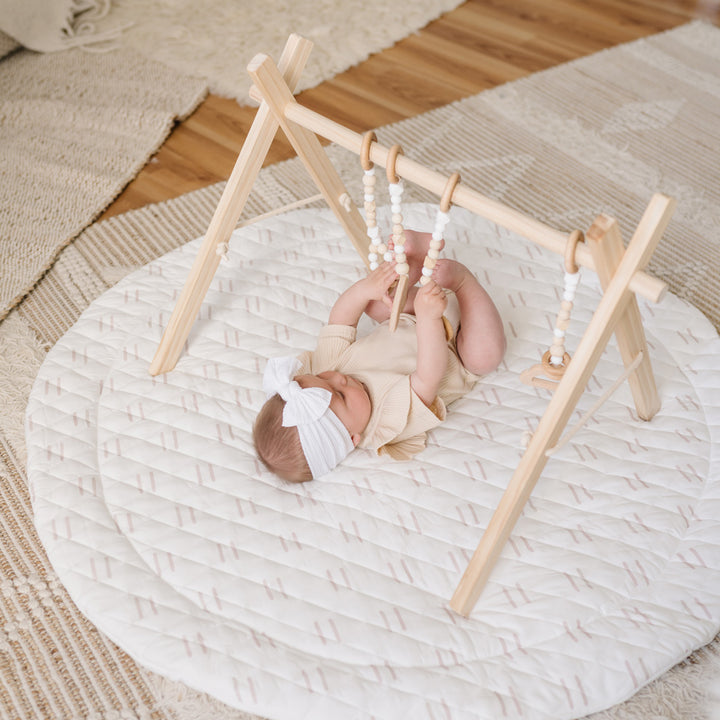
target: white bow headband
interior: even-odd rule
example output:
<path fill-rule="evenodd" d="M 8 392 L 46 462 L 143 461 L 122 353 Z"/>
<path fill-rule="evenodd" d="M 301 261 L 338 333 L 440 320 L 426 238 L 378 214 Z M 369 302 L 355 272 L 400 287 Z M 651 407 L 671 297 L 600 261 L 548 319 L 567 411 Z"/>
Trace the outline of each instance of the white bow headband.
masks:
<path fill-rule="evenodd" d="M 301 363 L 295 357 L 287 356 L 269 359 L 263 377 L 263 389 L 268 399 L 278 393 L 286 403 L 283 413 L 282 426 L 287 427 L 297 426 L 301 445 L 313 478 L 326 474 L 345 458 L 354 447 L 351 437 L 344 425 L 329 407 L 332 395 L 328 390 L 316 387 L 303 388 L 293 379 L 301 367 Z"/>

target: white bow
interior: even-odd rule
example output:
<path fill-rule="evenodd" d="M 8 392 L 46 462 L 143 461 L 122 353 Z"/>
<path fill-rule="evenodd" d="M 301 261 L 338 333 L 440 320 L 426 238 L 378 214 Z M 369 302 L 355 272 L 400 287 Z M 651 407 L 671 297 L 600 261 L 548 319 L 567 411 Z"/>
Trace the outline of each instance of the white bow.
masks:
<path fill-rule="evenodd" d="M 317 420 L 325 413 L 329 406 L 332 396 L 328 390 L 315 387 L 304 389 L 293 379 L 301 367 L 301 363 L 297 358 L 290 356 L 273 358 L 268 361 L 263 378 L 263 389 L 269 399 L 275 394 L 279 394 L 286 403 L 283 413 L 283 426 L 287 427 L 303 425 Z"/>
<path fill-rule="evenodd" d="M 299 360 L 290 356 L 269 359 L 263 377 L 263 389 L 268 399 L 277 393 L 286 403 L 283 413 L 283 427 L 297 426 L 301 445 L 313 478 L 323 475 L 336 466 L 354 447 L 350 434 L 336 415 L 329 407 L 332 397 L 330 391 L 317 387 L 303 388 L 293 379 L 301 367 Z"/>

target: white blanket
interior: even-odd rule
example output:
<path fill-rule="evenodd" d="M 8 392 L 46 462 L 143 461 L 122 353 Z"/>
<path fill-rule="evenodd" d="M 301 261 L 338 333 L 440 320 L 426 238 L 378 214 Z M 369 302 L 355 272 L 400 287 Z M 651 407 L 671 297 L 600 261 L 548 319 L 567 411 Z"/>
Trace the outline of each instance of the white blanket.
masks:
<path fill-rule="evenodd" d="M 510 344 L 504 364 L 456 404 L 415 461 L 397 464 L 357 450 L 326 479 L 299 486 L 284 484 L 262 469 L 251 448 L 250 427 L 263 400 L 260 377 L 267 357 L 310 348 L 337 295 L 362 273 L 362 265 L 329 211 L 301 210 L 236 232 L 228 263 L 221 265 L 175 371 L 153 379 L 147 367 L 199 247 L 198 240 L 140 270 L 98 299 L 50 353 L 34 387 L 27 414 L 29 473 L 39 533 L 57 572 L 81 609 L 103 631 L 147 667 L 212 694 L 229 704 L 269 718 L 426 718 L 430 719 L 575 718 L 620 702 L 714 636 L 720 627 L 720 474 L 718 470 L 720 340 L 701 313 L 674 297 L 642 309 L 663 407 L 650 424 L 638 420 L 625 385 L 549 463 L 469 619 L 460 618 L 446 605 L 523 451 L 522 436 L 533 430 L 547 403 L 548 393 L 520 384 L 519 372 L 537 361 L 549 343 L 562 285 L 562 260 L 456 207 L 447 234 L 447 253 L 471 265 L 500 308 Z M 600 297 L 596 277 L 587 271 L 579 289 L 567 344 L 571 354 Z M 588 385 L 575 419 L 623 372 L 618 352 L 611 344 Z M 406 209 L 410 227 L 432 228 L 434 207 L 418 205 Z"/>

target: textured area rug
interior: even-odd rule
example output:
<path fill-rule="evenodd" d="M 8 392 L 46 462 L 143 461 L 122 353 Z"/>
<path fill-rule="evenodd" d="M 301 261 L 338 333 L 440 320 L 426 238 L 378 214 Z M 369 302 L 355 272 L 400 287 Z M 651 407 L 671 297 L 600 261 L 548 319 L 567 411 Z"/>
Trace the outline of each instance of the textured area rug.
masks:
<path fill-rule="evenodd" d="M 719 238 L 720 194 L 717 181 L 720 164 L 720 30 L 696 23 L 577 61 L 378 131 L 382 142 L 403 142 L 406 154 L 442 171 L 461 170 L 464 182 L 563 229 L 587 226 L 599 211 L 617 216 L 627 239 L 653 191 L 662 191 L 679 197 L 678 209 L 654 259 L 652 270 L 669 282 L 672 291 L 697 306 L 720 328 Z M 206 697 L 144 671 L 107 642 L 77 612 L 62 588 L 57 585 L 34 530 L 24 478 L 24 409 L 31 384 L 45 354 L 93 299 L 130 271 L 203 233 L 221 194 L 222 183 L 169 202 L 155 205 L 92 226 L 61 253 L 55 266 L 0 327 L 0 384 L 3 491 L 2 558 L 0 675 L 3 679 L 0 715 L 11 717 L 85 717 L 123 711 L 125 717 L 210 717 L 234 720 L 243 716 Z M 698 720 L 710 717 L 709 687 L 720 665 L 720 643 L 716 640 L 638 692 L 631 700 L 596 715 L 593 720 Z M 297 159 L 262 170 L 245 214 L 252 216 L 316 192 Z M 336 147 L 328 151 L 356 200 L 362 192 L 357 158 Z M 408 199 L 432 201 L 428 194 L 408 188 Z"/>
<path fill-rule="evenodd" d="M 303 89 L 322 82 L 426 25 L 440 14 L 461 4 L 459 0 L 424 0 L 407 5 L 401 13 L 389 3 L 242 3 L 226 0 L 199 3 L 186 0 L 158 3 L 116 0 L 88 24 L 86 38 L 109 38 L 87 51 L 79 49 L 44 55 L 17 49 L 17 41 L 0 31 L 0 228 L 0 319 L 23 297 L 54 260 L 60 250 L 106 208 L 162 144 L 176 120 L 184 118 L 196 107 L 208 90 L 246 102 L 250 83 L 244 67 L 256 51 L 272 52 L 278 57 L 290 33 L 296 31 L 317 43 L 302 81 Z"/>
<path fill-rule="evenodd" d="M 414 718 L 565 720 L 620 702 L 720 632 L 720 458 L 712 458 L 720 437 L 720 337 L 700 311 L 670 295 L 658 307 L 639 302 L 663 409 L 649 423 L 637 419 L 627 385 L 593 414 L 593 422 L 552 457 L 468 620 L 447 611 L 449 598 L 517 463 L 525 430 L 535 428 L 549 397 L 522 383 L 518 376 L 539 359 L 555 316 L 562 259 L 461 208 L 454 208 L 445 235 L 449 254 L 479 271 L 507 329 L 508 345 L 502 366 L 448 408 L 447 420 L 429 434 L 427 447 L 415 461 L 396 463 L 359 449 L 318 482 L 290 486 L 262 468 L 251 443 L 251 426 L 264 400 L 261 371 L 269 358 L 312 348 L 335 299 L 366 270 L 330 209 L 288 212 L 235 232 L 182 356 L 171 374 L 152 377 L 147 373 L 176 295 L 198 252 L 202 237 L 136 271 L 98 298 L 50 352 L 33 387 L 27 411 L 28 478 L 33 494 L 36 526 L 57 574 L 86 616 L 140 662 L 242 709 L 280 720 L 344 717 L 351 707 L 354 720 L 396 720 L 398 706 Z M 583 272 L 566 341 L 574 353 L 600 297 L 598 277 Z M 624 369 L 613 342 L 594 371 L 577 413 L 593 405 Z M 403 204 L 403 216 L 410 227 L 433 227 L 436 204 Z M 394 366 L 399 340 L 384 334 L 382 367 Z M 383 235 L 392 227 L 389 206 L 377 212 Z M 357 336 L 373 327 L 365 318 Z"/>
<path fill-rule="evenodd" d="M 189 79 L 168 68 L 125 51 L 105 55 L 73 50 L 55 54 L 40 55 L 21 49 L 0 61 L 0 268 L 0 320 L 40 278 L 63 247 L 103 211 L 163 143 L 176 120 L 189 114 L 205 95 L 206 87 L 200 80 Z"/>
<path fill-rule="evenodd" d="M 118 41 L 121 45 L 153 60 L 161 62 L 189 76 L 205 80 L 213 93 L 237 99 L 247 105 L 250 83 L 245 68 L 250 58 L 259 51 L 278 57 L 290 33 L 296 33 L 314 42 L 315 48 L 297 90 L 309 88 L 364 60 L 371 54 L 386 48 L 461 4 L 461 0 L 419 0 L 401 5 L 393 3 L 322 0 L 318 2 L 274 0 L 262 3 L 238 3 L 234 0 L 211 0 L 201 3 L 190 0 L 150 3 L 139 0 L 114 0 L 111 11 L 103 20 L 96 23 L 98 32 L 118 26 L 126 27 Z"/>

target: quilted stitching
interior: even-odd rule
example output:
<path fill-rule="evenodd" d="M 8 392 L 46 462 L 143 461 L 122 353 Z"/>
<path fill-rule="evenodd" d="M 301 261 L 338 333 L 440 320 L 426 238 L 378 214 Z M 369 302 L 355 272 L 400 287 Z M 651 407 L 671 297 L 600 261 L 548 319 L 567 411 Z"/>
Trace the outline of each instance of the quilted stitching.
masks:
<path fill-rule="evenodd" d="M 197 240 L 135 273 L 97 300 L 49 354 L 33 390 L 27 417 L 29 468 L 38 528 L 56 570 L 85 614 L 143 664 L 212 693 L 232 705 L 271 717 L 396 717 L 409 712 L 420 718 L 572 718 L 620 701 L 715 634 L 719 626 L 720 494 L 716 452 L 720 401 L 717 379 L 720 342 L 708 322 L 693 308 L 672 297 L 656 308 L 641 302 L 663 407 L 650 424 L 636 418 L 627 386 L 622 388 L 548 465 L 469 621 L 452 614 L 445 606 L 522 453 L 521 435 L 534 429 L 547 403 L 546 393 L 520 384 L 517 374 L 540 358 L 549 341 L 559 300 L 562 261 L 520 238 L 454 208 L 446 252 L 472 266 L 502 311 L 510 346 L 503 366 L 456 403 L 417 461 L 394 464 L 357 450 L 326 480 L 299 487 L 283 484 L 261 468 L 252 450 L 250 428 L 263 399 L 259 384 L 266 357 L 311 348 L 333 301 L 363 268 L 329 211 L 298 211 L 234 233 L 229 263 L 221 265 L 175 372 L 152 379 L 146 370 L 200 244 Z M 579 289 L 567 343 L 572 352 L 599 299 L 598 282 L 587 272 Z M 601 360 L 575 415 L 589 407 L 623 369 L 613 346 Z M 410 225 L 431 227 L 434 207 L 419 204 L 406 209 Z"/>

